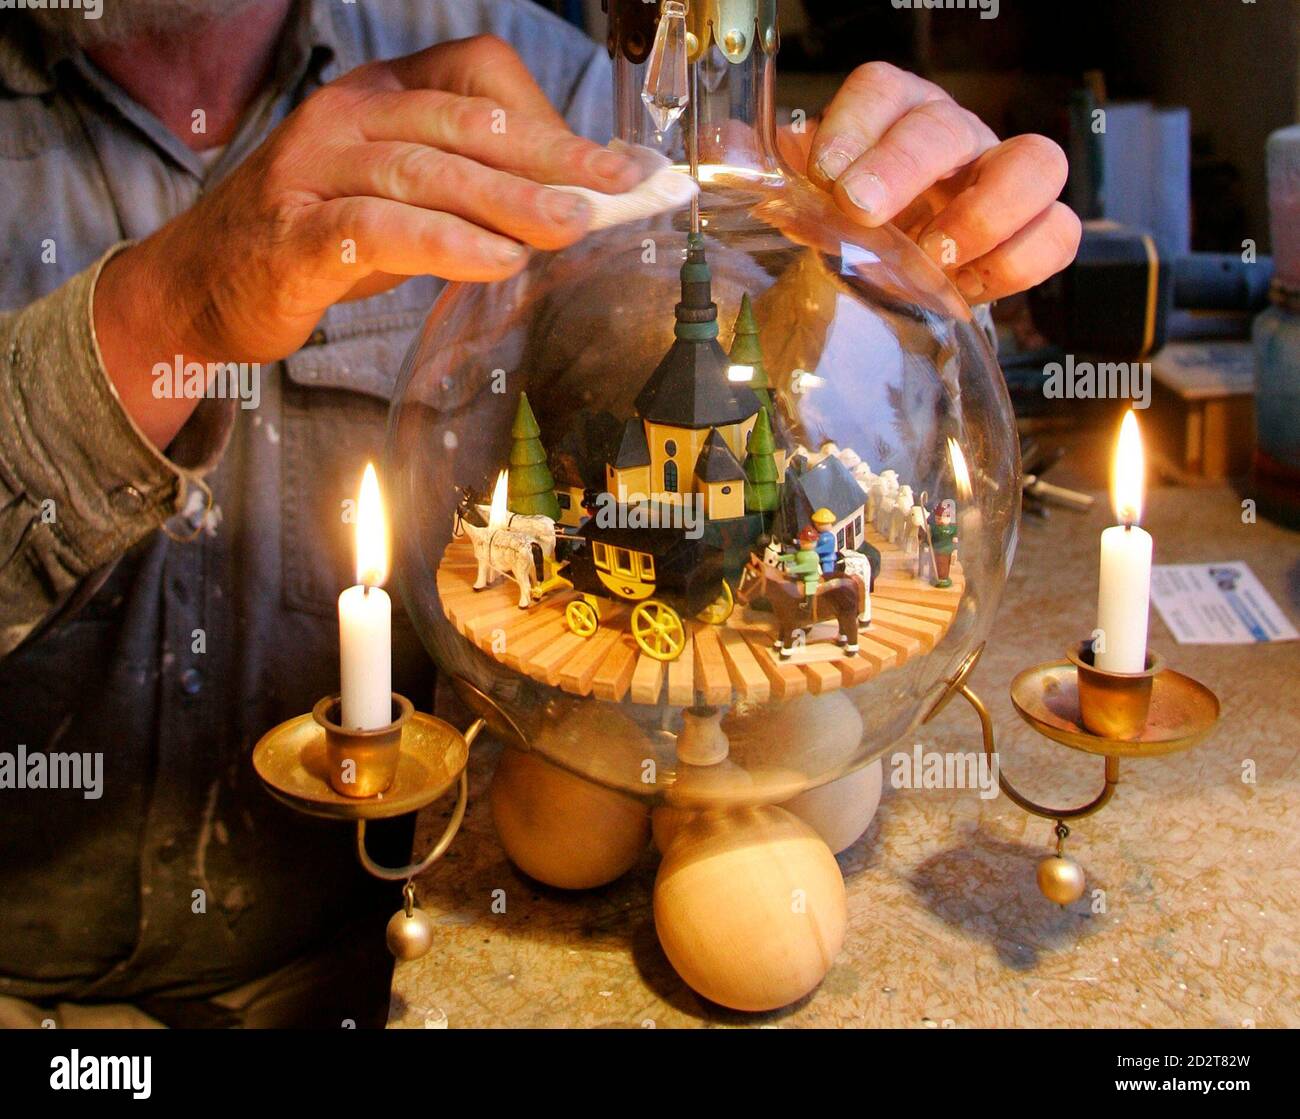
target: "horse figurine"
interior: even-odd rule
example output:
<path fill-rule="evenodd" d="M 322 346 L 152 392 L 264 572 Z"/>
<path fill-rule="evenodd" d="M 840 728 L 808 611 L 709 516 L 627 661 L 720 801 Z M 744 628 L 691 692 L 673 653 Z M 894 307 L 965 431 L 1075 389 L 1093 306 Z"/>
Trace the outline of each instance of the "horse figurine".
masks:
<path fill-rule="evenodd" d="M 751 556 L 743 570 L 734 596 L 743 606 L 763 597 L 770 603 L 778 624 L 778 635 L 774 645 L 782 659 L 790 658 L 795 648 L 794 632 L 820 621 L 833 618 L 839 626 L 838 642 L 849 657 L 857 654 L 859 617 L 866 611 L 866 586 L 861 575 L 844 573 L 822 576 L 809 610 L 802 610 L 803 583 Z"/>
<path fill-rule="evenodd" d="M 469 535 L 478 565 L 473 590 L 484 590 L 498 574 L 514 579 L 520 590 L 519 608 L 526 609 L 531 605 L 531 589 L 537 573 L 534 557 L 534 546 L 542 555 L 544 571 L 548 560 L 553 563 L 555 556 L 555 524 L 549 517 L 513 515 L 513 523 L 506 526 L 479 525 L 466 518 L 465 514 L 472 505 L 472 498 L 468 494 L 457 508 L 453 531 L 456 536 Z"/>
<path fill-rule="evenodd" d="M 557 533 L 554 520 L 544 515 L 531 515 L 508 512 L 506 521 L 502 527 L 522 533 L 532 538 L 540 550 L 544 563 L 553 563 L 556 555 Z M 453 528 L 453 535 L 456 539 L 463 535 L 466 521 L 466 513 L 473 509 L 483 525 L 489 524 L 490 506 L 478 501 L 472 489 L 467 488 L 463 492 L 456 511 Z"/>
<path fill-rule="evenodd" d="M 862 607 L 858 616 L 859 626 L 871 624 L 871 591 L 874 577 L 869 557 L 861 552 L 845 548 L 841 553 L 845 574 L 857 576 L 862 582 L 864 590 Z"/>

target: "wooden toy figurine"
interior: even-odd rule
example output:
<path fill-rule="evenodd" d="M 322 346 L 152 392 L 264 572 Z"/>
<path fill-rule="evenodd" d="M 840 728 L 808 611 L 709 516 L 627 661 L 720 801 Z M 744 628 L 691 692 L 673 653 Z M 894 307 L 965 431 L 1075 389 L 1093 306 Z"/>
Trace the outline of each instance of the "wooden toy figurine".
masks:
<path fill-rule="evenodd" d="M 846 549 L 840 553 L 844 574 L 858 577 L 864 590 L 858 619 L 861 627 L 871 624 L 871 594 L 874 577 L 871 559 L 863 552 Z M 879 563 L 879 554 L 877 553 L 877 563 Z"/>
<path fill-rule="evenodd" d="M 891 543 L 902 545 L 910 531 L 912 507 L 915 503 L 913 492 L 909 485 L 904 484 L 899 487 L 893 505 L 890 522 L 887 527 L 887 534 Z"/>
<path fill-rule="evenodd" d="M 877 492 L 874 502 L 870 508 L 871 518 L 878 532 L 884 535 L 888 535 L 888 525 L 892 514 L 893 500 L 898 491 L 897 473 L 893 470 L 888 469 L 881 472 L 876 481 Z"/>
<path fill-rule="evenodd" d="M 923 494 L 921 500 L 912 506 L 910 513 L 910 528 L 905 537 L 904 546 L 904 555 L 917 561 L 918 569 L 921 562 L 921 554 L 928 546 L 928 526 L 929 514 L 925 507 L 925 495 Z"/>
<path fill-rule="evenodd" d="M 816 533 L 815 549 L 819 557 L 822 574 L 828 575 L 835 572 L 838 553 L 837 540 L 833 528 L 836 522 L 836 516 L 828 509 L 823 507 L 816 510 L 811 517 L 811 526 Z"/>
<path fill-rule="evenodd" d="M 859 575 L 837 573 L 823 579 L 810 530 L 806 528 L 801 535 L 801 549 L 797 556 L 782 557 L 791 562 L 804 555 L 803 563 L 786 562 L 782 568 L 771 567 L 752 555 L 742 572 L 735 594 L 736 600 L 744 606 L 757 599 L 767 599 L 779 625 L 774 647 L 783 660 L 791 657 L 795 650 L 795 631 L 822 620 L 834 619 L 839 627 L 838 642 L 848 656 L 855 656 L 859 650 L 858 632 L 859 618 L 866 608 L 867 582 Z"/>
<path fill-rule="evenodd" d="M 801 602 L 801 609 L 807 610 L 809 602 L 816 596 L 822 573 L 822 560 L 817 547 L 820 534 L 817 528 L 810 525 L 801 530 L 798 541 L 799 550 L 792 555 L 782 556 L 781 560 L 788 573 L 801 579 L 803 584 L 803 598 Z"/>
<path fill-rule="evenodd" d="M 953 585 L 949 576 L 952 557 L 958 542 L 955 502 L 951 499 L 944 499 L 939 504 L 935 511 L 931 534 L 934 565 L 936 578 L 934 582 L 934 586 L 945 588 Z"/>
<path fill-rule="evenodd" d="M 484 590 L 501 574 L 513 579 L 520 589 L 519 607 L 526 610 L 532 603 L 531 591 L 536 578 L 534 548 L 541 555 L 544 568 L 554 563 L 556 542 L 554 521 L 543 515 L 512 515 L 505 508 L 505 488 L 507 476 L 504 471 L 499 479 L 486 524 L 477 524 L 466 515 L 474 505 L 468 493 L 457 508 L 455 533 L 464 532 L 471 540 L 477 567 L 473 590 Z M 479 508 L 474 507 L 474 515 L 481 515 Z"/>

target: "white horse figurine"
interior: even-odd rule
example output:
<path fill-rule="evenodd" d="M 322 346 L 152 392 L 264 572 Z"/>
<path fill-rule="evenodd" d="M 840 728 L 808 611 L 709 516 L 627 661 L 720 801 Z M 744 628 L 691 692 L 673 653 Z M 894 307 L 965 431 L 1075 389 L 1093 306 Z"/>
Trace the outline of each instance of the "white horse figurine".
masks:
<path fill-rule="evenodd" d="M 869 558 L 863 553 L 850 549 L 845 549 L 840 552 L 843 561 L 845 574 L 856 575 L 861 578 L 864 590 L 863 599 L 863 609 L 859 616 L 859 623 L 863 625 L 871 624 L 871 594 L 872 572 Z"/>
<path fill-rule="evenodd" d="M 516 582 L 520 590 L 519 608 L 526 609 L 531 605 L 530 591 L 535 574 L 532 548 L 534 540 L 523 533 L 511 529 L 476 525 L 461 520 L 464 531 L 471 539 L 477 563 L 477 571 L 473 590 L 486 589 L 497 575 L 506 575 Z"/>
<path fill-rule="evenodd" d="M 556 534 L 555 523 L 549 516 L 509 513 L 502 527 L 528 536 L 540 547 L 545 561 L 553 562 L 556 554 Z M 478 504 L 477 508 L 486 523 L 490 518 L 490 506 Z"/>

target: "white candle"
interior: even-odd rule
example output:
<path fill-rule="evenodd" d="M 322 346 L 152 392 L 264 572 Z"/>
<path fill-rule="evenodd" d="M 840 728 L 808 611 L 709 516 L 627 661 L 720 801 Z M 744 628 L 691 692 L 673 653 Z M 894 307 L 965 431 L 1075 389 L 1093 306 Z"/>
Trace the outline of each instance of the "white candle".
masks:
<path fill-rule="evenodd" d="M 1152 537 L 1135 523 L 1140 519 L 1144 467 L 1142 447 L 1134 412 L 1129 411 L 1123 420 L 1112 471 L 1112 500 L 1120 525 L 1108 528 L 1102 533 L 1097 628 L 1101 633 L 1094 639 L 1094 664 L 1101 670 L 1122 673 L 1135 673 L 1145 671 L 1148 627 Z"/>
<path fill-rule="evenodd" d="M 350 729 L 373 729 L 391 724 L 391 600 L 381 586 L 387 575 L 387 531 L 374 465 L 367 464 L 361 485 L 356 518 L 356 555 L 358 584 L 347 589 L 339 597 L 341 701 L 341 725 Z"/>

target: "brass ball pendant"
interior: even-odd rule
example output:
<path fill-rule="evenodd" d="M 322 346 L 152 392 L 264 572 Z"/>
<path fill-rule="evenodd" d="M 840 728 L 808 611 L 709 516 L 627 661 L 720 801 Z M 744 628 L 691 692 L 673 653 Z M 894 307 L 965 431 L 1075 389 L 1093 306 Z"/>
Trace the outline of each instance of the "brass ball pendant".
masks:
<path fill-rule="evenodd" d="M 413 907 L 409 914 L 404 910 L 396 912 L 387 924 L 386 939 L 389 950 L 400 961 L 415 960 L 425 955 L 432 947 L 434 931 L 433 922 L 423 910 Z"/>
<path fill-rule="evenodd" d="M 1082 897 L 1085 889 L 1085 875 L 1079 864 L 1070 858 L 1054 855 L 1046 857 L 1039 862 L 1037 868 L 1037 884 L 1042 894 L 1049 900 L 1061 906 L 1069 905 Z"/>

